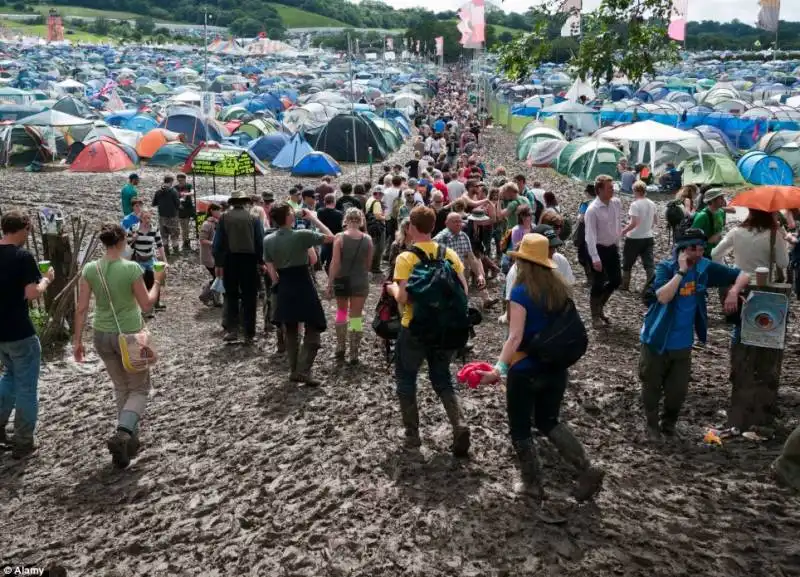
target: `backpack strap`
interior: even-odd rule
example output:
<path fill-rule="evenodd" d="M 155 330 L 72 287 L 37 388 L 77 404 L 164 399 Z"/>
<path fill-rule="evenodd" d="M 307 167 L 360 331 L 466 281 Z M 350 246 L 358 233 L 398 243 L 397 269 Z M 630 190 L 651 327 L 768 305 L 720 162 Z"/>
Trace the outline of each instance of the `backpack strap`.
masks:
<path fill-rule="evenodd" d="M 446 253 L 447 247 L 442 244 L 438 244 L 437 247 L 437 251 L 436 260 L 443 261 L 446 259 Z"/>
<path fill-rule="evenodd" d="M 429 254 L 420 248 L 414 245 L 413 245 L 406 250 L 417 256 L 421 263 L 427 263 L 431 261 Z"/>

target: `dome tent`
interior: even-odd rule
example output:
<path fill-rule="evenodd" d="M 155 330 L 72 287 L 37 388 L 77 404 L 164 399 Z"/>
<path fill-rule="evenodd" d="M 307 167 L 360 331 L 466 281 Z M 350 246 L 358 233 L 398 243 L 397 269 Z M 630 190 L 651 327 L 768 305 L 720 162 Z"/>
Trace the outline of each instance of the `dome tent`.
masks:
<path fill-rule="evenodd" d="M 702 156 L 702 161 L 698 156 L 683 162 L 678 168 L 683 174 L 683 184 L 734 186 L 742 186 L 746 183 L 732 159 L 726 155 L 713 153 Z"/>
<path fill-rule="evenodd" d="M 300 159 L 291 170 L 292 176 L 313 177 L 328 175 L 337 176 L 342 173 L 341 167 L 334 159 L 324 152 L 313 151 L 307 154 Z"/>
<path fill-rule="evenodd" d="M 737 166 L 742 175 L 748 182 L 758 185 L 792 185 L 794 181 L 794 177 L 792 169 L 787 162 L 777 156 L 770 156 L 763 152 L 759 151 L 751 151 L 746 154 L 738 161 Z"/>
<path fill-rule="evenodd" d="M 279 169 L 292 169 L 299 159 L 303 158 L 308 153 L 313 152 L 313 149 L 298 132 L 292 138 L 280 151 L 271 162 L 272 166 Z"/>
<path fill-rule="evenodd" d="M 545 139 L 535 143 L 530 148 L 527 159 L 530 166 L 543 167 L 552 166 L 562 151 L 568 144 L 567 140 L 555 139 Z"/>
<path fill-rule="evenodd" d="M 157 150 L 149 161 L 147 166 L 169 167 L 182 166 L 191 154 L 192 148 L 183 143 L 178 141 L 165 143 Z"/>
<path fill-rule="evenodd" d="M 539 124 L 534 124 L 528 126 L 521 134 L 517 144 L 517 154 L 519 161 L 527 158 L 530 150 L 533 145 L 543 140 L 565 140 L 563 135 L 556 129 Z"/>
<path fill-rule="evenodd" d="M 617 166 L 619 161 L 625 154 L 612 144 L 596 140 L 592 140 L 582 145 L 572 154 L 567 171 L 567 175 L 582 181 L 593 181 L 598 176 L 603 174 L 608 175 L 615 179 L 619 179 L 619 172 Z"/>
<path fill-rule="evenodd" d="M 52 154 L 48 148 L 39 129 L 32 127 L 17 125 L 0 128 L 0 166 L 23 166 L 35 161 L 43 163 L 51 160 Z"/>
<path fill-rule="evenodd" d="M 261 161 L 272 161 L 290 140 L 287 134 L 280 132 L 276 132 L 261 137 L 248 143 L 248 147 Z"/>
<path fill-rule="evenodd" d="M 795 179 L 800 179 L 800 132 L 796 131 L 780 131 L 767 133 L 756 143 L 755 150 L 759 150 L 776 157 L 783 159 L 792 169 Z"/>
<path fill-rule="evenodd" d="M 118 145 L 107 140 L 96 140 L 86 145 L 84 149 L 79 153 L 72 163 L 69 170 L 72 172 L 85 172 L 102 173 L 113 172 L 132 169 L 134 165 L 127 153 Z"/>
<path fill-rule="evenodd" d="M 182 134 L 185 142 L 196 145 L 206 141 L 213 141 L 220 142 L 226 134 L 226 130 L 213 119 L 209 118 L 203 118 L 199 110 L 188 107 L 176 107 L 171 109 L 169 115 L 159 124 L 159 128 Z"/>
<path fill-rule="evenodd" d="M 340 162 L 352 162 L 367 163 L 369 159 L 368 148 L 372 147 L 372 157 L 374 161 L 383 161 L 388 155 L 390 149 L 381 130 L 372 121 L 358 113 L 344 113 L 336 116 L 318 132 L 313 140 L 315 149 L 327 153 Z"/>

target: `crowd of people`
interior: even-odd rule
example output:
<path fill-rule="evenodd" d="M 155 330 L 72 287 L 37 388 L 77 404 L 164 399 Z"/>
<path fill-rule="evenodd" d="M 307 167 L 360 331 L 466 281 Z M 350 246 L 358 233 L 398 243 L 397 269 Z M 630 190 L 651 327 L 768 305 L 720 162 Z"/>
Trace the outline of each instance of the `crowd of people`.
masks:
<path fill-rule="evenodd" d="M 287 356 L 290 381 L 313 387 L 323 384 L 313 371 L 328 323 L 322 300 L 334 299 L 335 360 L 340 365 L 359 365 L 365 325 L 365 303 L 372 285 L 381 285 L 397 304 L 399 329 L 394 342 L 396 393 L 408 450 L 421 446 L 417 383 L 423 361 L 452 428 L 452 453 L 460 459 L 469 455 L 471 437 L 451 368 L 454 353 L 466 349 L 475 324 L 467 307 L 472 296 L 484 313 L 503 302 L 499 322 L 507 325 L 507 336 L 493 369 L 478 372 L 483 384 L 507 379 L 508 424 L 521 475 L 520 491 L 541 500 L 544 492 L 532 427 L 548 438 L 579 475 L 574 494 L 578 500 L 589 500 L 601 489 L 604 476 L 559 414 L 569 379 L 567 368 L 548 365 L 529 351 L 530 342 L 556 322 L 560 313 L 580 296 L 569 260 L 558 251 L 567 241 L 574 241 L 585 277 L 592 325 L 599 332 L 613 324 L 605 308 L 618 290 L 631 290 L 633 268 L 640 260 L 647 279 L 641 290 L 648 304 L 641 329 L 639 364 L 644 427 L 652 440 L 674 435 L 689 383 L 694 336 L 705 341 L 708 313 L 708 289 L 718 286 L 725 312 L 735 314 L 755 269 L 768 263 L 770 237 L 778 236 L 778 266 L 786 268 L 797 237 L 783 229 L 794 225 L 794 217 L 753 211 L 745 222 L 725 233 L 725 194 L 719 189 L 680 188 L 665 214 L 674 238 L 671 256 L 655 265 L 655 237 L 660 216 L 640 172 L 623 171 L 622 190 L 633 194 L 626 214 L 611 176 L 600 176 L 586 188 L 587 198 L 575 216 L 564 213 L 554 192 L 520 174 L 509 176 L 501 165 L 490 171 L 481 155 L 484 121 L 468 102 L 464 77 L 455 74 L 434 83 L 435 97 L 417 112 L 413 156 L 404 164 L 385 165 L 377 182 L 339 182 L 327 176 L 314 186 L 297 184 L 281 200 L 272 191 L 253 196 L 236 190 L 224 204 L 210 203 L 198 232 L 193 192 L 184 175 L 167 176 L 148 202 L 134 173 L 121 192 L 122 221 L 103 225 L 99 238 L 106 252 L 81 271 L 73 344 L 75 360 L 84 361 L 87 311 L 94 299 L 93 344 L 114 385 L 117 424 L 107 443 L 114 464 L 123 469 L 140 450 L 139 429 L 150 387 L 150 370 L 131 371 L 123 335 L 141 334 L 152 311 L 165 309 L 159 294 L 168 274 L 164 262 L 192 252 L 192 239 L 197 237 L 200 263 L 208 272 L 198 295 L 203 306 L 221 307 L 222 341 L 253 346 L 260 309 L 266 333 L 275 335 L 276 351 Z M 46 291 L 53 271 L 42 273 L 23 245 L 31 225 L 28 217 L 13 211 L 3 215 L 0 263 L 14 281 L 0 287 L 0 300 L 10 315 L 0 330 L 0 358 L 6 368 L 0 387 L 0 438 L 19 458 L 35 451 L 36 397 L 40 349 L 25 303 Z M 13 443 L 4 434 L 13 407 L 17 407 Z M 724 265 L 724 257 L 733 250 L 735 266 Z"/>

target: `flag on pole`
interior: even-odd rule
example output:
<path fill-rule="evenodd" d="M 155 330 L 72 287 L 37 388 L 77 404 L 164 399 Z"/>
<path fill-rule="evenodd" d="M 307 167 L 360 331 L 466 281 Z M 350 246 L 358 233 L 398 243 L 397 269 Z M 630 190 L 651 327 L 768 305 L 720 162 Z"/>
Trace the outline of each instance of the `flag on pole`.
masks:
<path fill-rule="evenodd" d="M 436 46 L 436 55 L 439 56 L 443 56 L 444 50 L 444 40 L 443 36 L 440 36 L 435 38 Z"/>
<path fill-rule="evenodd" d="M 420 44 L 421 46 L 420 40 L 417 40 L 416 43 L 416 53 L 419 53 L 420 51 Z"/>
<path fill-rule="evenodd" d="M 359 40 L 357 37 L 355 40 L 355 53 L 358 54 L 359 52 Z"/>
<path fill-rule="evenodd" d="M 393 39 L 392 37 L 387 37 L 386 40 L 386 47 L 387 51 L 392 51 L 394 50 L 394 46 Z"/>
<path fill-rule="evenodd" d="M 472 0 L 459 9 L 459 21 L 457 28 L 462 35 L 460 42 L 465 48 L 479 48 L 485 40 L 485 9 L 484 0 Z"/>
<path fill-rule="evenodd" d="M 670 23 L 668 29 L 668 38 L 681 42 L 685 41 L 686 35 L 687 18 L 688 10 L 688 0 L 673 0 L 672 10 Z"/>
<path fill-rule="evenodd" d="M 780 0 L 759 0 L 760 11 L 759 11 L 757 23 L 758 28 L 773 32 L 777 32 L 779 24 L 780 12 Z"/>
<path fill-rule="evenodd" d="M 559 9 L 559 12 L 569 14 L 561 30 L 561 36 L 564 37 L 581 36 L 581 20 L 582 0 L 564 0 Z"/>

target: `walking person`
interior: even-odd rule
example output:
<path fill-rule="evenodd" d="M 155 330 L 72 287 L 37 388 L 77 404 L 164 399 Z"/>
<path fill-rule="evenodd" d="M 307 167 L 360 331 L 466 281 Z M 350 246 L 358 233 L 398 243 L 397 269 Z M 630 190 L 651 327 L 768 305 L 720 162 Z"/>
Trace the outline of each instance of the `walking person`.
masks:
<path fill-rule="evenodd" d="M 73 353 L 76 362 L 81 363 L 86 359 L 82 336 L 92 295 L 96 296 L 92 323 L 94 347 L 113 383 L 117 412 L 116 432 L 106 441 L 114 466 L 125 468 L 140 449 L 139 430 L 151 385 L 150 369 L 135 373 L 126 371 L 119 342 L 119 335 L 138 333 L 144 328 L 142 313 L 149 311 L 158 300 L 161 287 L 166 275 L 165 271 L 155 272 L 152 289 L 145 288 L 142 269 L 137 263 L 121 258 L 126 246 L 126 232 L 117 224 L 104 224 L 98 238 L 105 248 L 105 256 L 87 264 L 83 269 L 79 283 L 78 298 L 74 324 Z"/>
<path fill-rule="evenodd" d="M 152 206 L 157 207 L 159 218 L 159 224 L 161 236 L 165 249 L 166 255 L 169 256 L 171 247 L 172 254 L 179 254 L 179 221 L 180 197 L 173 185 L 174 180 L 172 176 L 165 176 L 161 187 L 156 192 L 153 199 Z"/>
<path fill-rule="evenodd" d="M 181 173 L 177 175 L 177 183 L 175 187 L 180 199 L 179 214 L 178 213 L 182 240 L 182 247 L 185 252 L 191 250 L 190 233 L 195 227 L 196 215 L 192 185 L 188 183 L 186 175 Z"/>
<path fill-rule="evenodd" d="M 225 292 L 223 325 L 227 331 L 222 340 L 233 343 L 239 338 L 240 310 L 245 345 L 251 345 L 254 341 L 256 329 L 257 299 L 259 284 L 259 269 L 263 262 L 263 223 L 249 212 L 250 198 L 242 190 L 234 191 L 229 200 L 230 209 L 222 214 L 218 222 L 214 238 L 213 251 L 216 267 L 222 269 L 223 285 Z"/>
<path fill-rule="evenodd" d="M 452 249 L 446 249 L 431 239 L 436 217 L 432 209 L 425 207 L 415 207 L 411 213 L 409 229 L 407 235 L 412 244 L 409 250 L 400 254 L 397 258 L 394 273 L 394 282 L 387 289 L 402 308 L 401 328 L 396 345 L 395 373 L 397 384 L 397 390 L 405 433 L 405 444 L 409 449 L 421 446 L 417 400 L 417 377 L 423 361 L 427 361 L 430 380 L 444 407 L 452 428 L 453 439 L 452 450 L 455 457 L 467 457 L 470 445 L 470 431 L 464 421 L 461 403 L 453 384 L 450 363 L 453 353 L 465 345 L 469 334 L 469 324 L 467 314 L 467 300 L 468 288 L 464 273 L 464 265 Z M 434 287 L 430 292 L 432 297 L 440 295 L 436 303 L 430 303 L 438 312 L 436 319 L 417 319 L 415 327 L 436 325 L 437 332 L 442 332 L 452 321 L 463 320 L 463 334 L 453 334 L 452 348 L 423 342 L 425 337 L 418 329 L 412 331 L 416 306 L 408 291 L 408 285 L 417 266 L 422 262 L 421 255 L 428 260 L 435 259 L 445 274 L 439 275 L 440 280 L 446 278 L 450 281 L 446 303 L 441 289 Z M 463 315 L 463 319 L 455 319 L 456 315 Z M 457 342 L 461 336 L 464 342 Z"/>
<path fill-rule="evenodd" d="M 337 340 L 336 357 L 337 362 L 343 362 L 346 356 L 347 342 L 349 333 L 350 356 L 349 361 L 354 365 L 359 363 L 359 349 L 363 331 L 363 309 L 369 290 L 369 268 L 372 261 L 373 251 L 372 238 L 361 230 L 364 226 L 364 214 L 357 208 L 349 208 L 344 217 L 344 231 L 336 235 L 332 248 L 332 259 L 329 274 L 328 292 L 337 299 L 337 309 L 335 322 Z"/>
<path fill-rule="evenodd" d="M 152 288 L 154 281 L 154 266 L 157 258 L 162 261 L 166 260 L 164 247 L 159 232 L 152 225 L 152 213 L 144 210 L 141 214 L 141 221 L 136 229 L 128 232 L 128 239 L 131 249 L 130 260 L 139 264 L 143 271 L 143 278 L 147 291 Z M 154 305 L 153 310 L 165 310 L 166 306 L 161 304 L 159 299 Z M 153 317 L 152 313 L 147 312 L 148 317 Z"/>
<path fill-rule="evenodd" d="M 590 307 L 593 327 L 598 328 L 611 323 L 604 311 L 605 305 L 621 283 L 621 272 L 618 243 L 621 235 L 621 218 L 622 206 L 620 200 L 614 196 L 613 179 L 606 175 L 600 175 L 595 182 L 596 199 L 589 205 L 584 218 L 587 250 L 592 261 L 593 275 L 590 296 Z"/>
<path fill-rule="evenodd" d="M 373 190 L 373 197 L 366 202 L 365 213 L 367 230 L 373 241 L 373 246 L 374 250 L 370 270 L 373 276 L 373 280 L 378 280 L 382 278 L 381 262 L 382 256 L 385 249 L 386 240 L 388 233 L 386 224 L 387 220 L 386 212 L 383 202 L 383 190 L 380 186 L 376 186 Z"/>
<path fill-rule="evenodd" d="M 707 241 L 706 234 L 700 229 L 691 228 L 675 241 L 672 258 L 658 263 L 653 283 L 653 298 L 644 319 L 640 335 L 641 346 L 638 370 L 642 386 L 642 396 L 648 437 L 655 441 L 663 435 L 674 436 L 676 423 L 687 393 L 691 371 L 691 356 L 695 335 L 701 342 L 706 343 L 708 325 L 707 302 L 707 289 L 715 287 L 731 287 L 724 300 L 725 311 L 730 315 L 738 311 L 740 294 L 749 284 L 749 275 L 737 269 L 713 262 L 703 256 Z M 663 409 L 659 420 L 659 406 L 663 397 Z"/>
<path fill-rule="evenodd" d="M 324 207 L 317 212 L 317 216 L 322 223 L 330 230 L 332 234 L 337 235 L 343 231 L 345 212 L 338 209 L 335 194 L 331 193 L 324 196 Z M 324 244 L 320 250 L 320 259 L 322 267 L 328 275 L 333 256 L 333 244 Z M 355 206 L 351 206 L 358 209 L 363 222 L 363 213 Z M 358 204 L 353 201 L 353 205 Z"/>
<path fill-rule="evenodd" d="M 138 187 L 140 181 L 138 175 L 134 173 L 129 175 L 128 182 L 123 187 L 120 194 L 121 198 L 121 205 L 123 217 L 127 216 L 133 212 L 132 200 L 139 196 Z"/>
<path fill-rule="evenodd" d="M 575 236 L 573 241 L 578 253 L 578 261 L 584 271 L 586 278 L 586 286 L 592 286 L 593 278 L 593 270 L 592 261 L 587 248 L 585 233 L 585 215 L 591 202 L 596 198 L 594 183 L 590 183 L 586 185 L 585 192 L 588 198 L 581 203 L 578 210 L 577 225 Z"/>
<path fill-rule="evenodd" d="M 321 344 L 321 335 L 327 328 L 326 318 L 311 273 L 309 256 L 310 250 L 323 244 L 333 242 L 334 238 L 329 229 L 321 223 L 314 212 L 304 209 L 298 215 L 288 203 L 280 202 L 273 205 L 270 212 L 271 220 L 279 229 L 264 240 L 263 258 L 275 292 L 275 308 L 272 320 L 282 328 L 290 369 L 289 381 L 304 383 L 308 386 L 318 386 L 322 383 L 312 377 L 312 368 Z M 297 217 L 310 221 L 316 230 L 292 230 Z M 301 350 L 300 345 L 300 327 L 302 323 L 305 331 Z"/>
<path fill-rule="evenodd" d="M 0 446 L 11 446 L 13 458 L 19 459 L 35 452 L 34 435 L 38 418 L 38 385 L 41 357 L 41 344 L 29 315 L 28 303 L 43 296 L 54 277 L 54 271 L 51 266 L 43 276 L 32 254 L 24 247 L 32 226 L 30 216 L 18 211 L 9 211 L 3 215 L 0 224 L 3 236 L 0 240 L 0 268 L 3 272 L 3 280 L 0 284 L 0 308 L 3 312 L 3 318 L 0 324 L 0 361 L 3 367 L 3 373 L 0 379 Z M 7 439 L 6 430 L 12 411 L 15 411 L 13 440 Z"/>
<path fill-rule="evenodd" d="M 551 369 L 540 364 L 537 358 L 529 356 L 525 351 L 530 340 L 560 318 L 559 314 L 571 303 L 571 290 L 561 275 L 555 273 L 558 266 L 551 257 L 551 243 L 543 234 L 526 234 L 518 249 L 511 253 L 517 269 L 516 278 L 510 293 L 508 335 L 494 369 L 482 375 L 482 383 L 493 383 L 506 376 L 507 413 L 512 443 L 519 462 L 522 482 L 515 489 L 538 499 L 543 497 L 541 470 L 531 430 L 532 423 L 557 449 L 561 455 L 580 475 L 572 495 L 579 501 L 589 500 L 601 489 L 604 473 L 592 465 L 581 443 L 566 424 L 559 420 L 560 412 L 568 382 L 568 369 Z"/>
<path fill-rule="evenodd" d="M 638 180 L 632 187 L 634 199 L 629 208 L 630 223 L 621 232 L 624 239 L 621 290 L 628 291 L 630 287 L 632 269 L 637 259 L 641 260 L 647 279 L 644 286 L 648 285 L 654 273 L 655 266 L 654 259 L 654 230 L 657 224 L 658 217 L 655 203 L 646 197 L 646 184 Z"/>
<path fill-rule="evenodd" d="M 217 224 L 221 214 L 221 205 L 213 203 L 208 206 L 207 216 L 201 228 L 199 236 L 200 252 L 200 257 L 201 263 L 206 269 L 211 277 L 209 282 L 203 285 L 203 289 L 199 298 L 206 305 L 217 305 L 215 294 L 211 291 L 211 287 L 216 278 L 216 269 L 214 260 L 213 249 L 214 238 Z"/>

